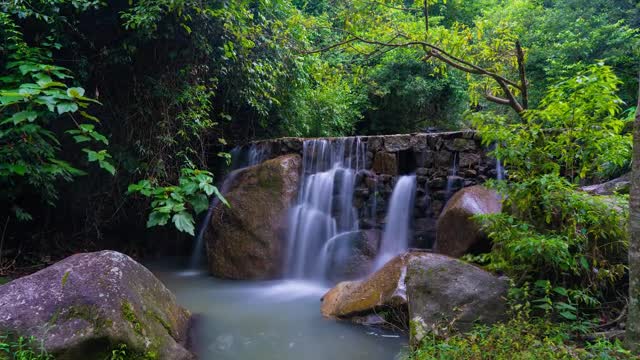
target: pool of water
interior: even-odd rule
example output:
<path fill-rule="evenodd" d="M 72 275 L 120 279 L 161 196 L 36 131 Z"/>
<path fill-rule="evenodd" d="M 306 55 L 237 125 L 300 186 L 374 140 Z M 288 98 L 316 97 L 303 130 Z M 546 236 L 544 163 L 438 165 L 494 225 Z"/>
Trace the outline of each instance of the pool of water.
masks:
<path fill-rule="evenodd" d="M 204 272 L 171 270 L 157 264 L 148 264 L 150 268 L 177 297 L 179 302 L 197 316 L 193 341 L 195 349 L 201 360 L 281 360 L 285 359 L 324 360 L 353 360 L 357 359 L 378 360 L 401 359 L 406 350 L 407 337 L 392 332 L 325 319 L 320 315 L 320 298 L 329 289 L 325 286 L 311 282 L 289 280 L 256 282 L 218 280 L 209 276 Z"/>

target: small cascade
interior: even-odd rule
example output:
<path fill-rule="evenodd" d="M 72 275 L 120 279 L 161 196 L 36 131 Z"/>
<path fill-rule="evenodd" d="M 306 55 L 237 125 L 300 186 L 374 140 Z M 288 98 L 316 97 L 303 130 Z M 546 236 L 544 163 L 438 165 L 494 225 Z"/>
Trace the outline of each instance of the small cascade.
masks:
<path fill-rule="evenodd" d="M 499 182 L 500 181 L 504 180 L 504 169 L 501 163 L 500 159 L 496 159 L 496 178 Z"/>
<path fill-rule="evenodd" d="M 235 179 L 242 169 L 251 166 L 256 165 L 266 160 L 269 155 L 266 148 L 256 144 L 252 144 L 248 150 L 240 147 L 234 147 L 230 152 L 232 161 L 231 164 L 231 172 L 226 175 L 221 183 L 218 187 L 220 192 L 224 195 L 228 192 Z M 194 243 L 195 243 L 190 260 L 189 265 L 190 269 L 198 269 L 203 265 L 204 241 L 204 234 L 214 209 L 221 202 L 215 195 L 211 197 L 208 209 L 204 217 L 198 227 Z"/>
<path fill-rule="evenodd" d="M 456 179 L 458 171 L 458 154 L 456 151 L 454 154 L 452 163 L 449 175 L 447 178 L 447 183 L 445 192 L 446 200 L 448 200 L 453 194 L 453 189 L 454 183 Z"/>
<path fill-rule="evenodd" d="M 414 204 L 414 200 L 416 189 L 416 178 L 414 174 L 400 177 L 394 187 L 387 212 L 387 221 L 385 225 L 382 240 L 380 244 L 378 256 L 375 263 L 375 267 L 377 270 L 392 258 L 408 249 L 411 234 L 410 225 Z"/>
<path fill-rule="evenodd" d="M 358 216 L 353 204 L 353 198 L 357 171 L 364 169 L 366 156 L 365 145 L 358 137 L 347 138 L 306 140 L 303 144 L 303 176 L 297 204 L 290 210 L 290 217 L 286 269 L 286 276 L 293 278 L 306 278 L 325 279 L 330 261 L 335 254 L 341 251 L 341 245 L 335 241 L 338 235 L 348 232 L 358 230 Z"/>

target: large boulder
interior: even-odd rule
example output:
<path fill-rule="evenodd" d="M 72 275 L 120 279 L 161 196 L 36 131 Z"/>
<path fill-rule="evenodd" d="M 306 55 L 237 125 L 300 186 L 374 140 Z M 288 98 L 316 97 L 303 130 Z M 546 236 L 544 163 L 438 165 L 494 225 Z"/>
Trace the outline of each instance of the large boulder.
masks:
<path fill-rule="evenodd" d="M 74 255 L 31 275 L 20 278 L 0 287 L 0 332 L 28 338 L 32 336 L 40 342 L 45 350 L 59 359 L 107 359 L 112 350 L 124 345 L 128 354 L 142 358 L 167 359 L 194 359 L 193 355 L 184 346 L 186 342 L 190 315 L 188 311 L 178 305 L 174 296 L 150 271 L 124 254 L 112 251 L 103 251 Z"/>
<path fill-rule="evenodd" d="M 209 227 L 205 236 L 210 273 L 217 277 L 235 279 L 266 279 L 278 277 L 282 272 L 286 233 L 286 220 L 288 208 L 297 195 L 301 168 L 301 157 L 295 154 L 281 156 L 242 170 L 238 172 L 224 195 L 231 205 L 227 207 L 221 204 L 214 209 Z"/>
<path fill-rule="evenodd" d="M 394 258 L 387 263 L 379 270 L 362 281 L 348 281 L 339 283 L 321 298 L 321 313 L 325 318 L 347 320 L 358 323 L 373 324 L 382 324 L 386 322 L 393 322 L 402 317 L 401 314 L 406 311 L 406 296 L 404 284 L 407 264 L 410 258 L 423 256 L 425 253 L 405 253 Z"/>
<path fill-rule="evenodd" d="M 410 324 L 410 338 L 412 346 L 418 346 L 422 339 L 428 334 L 439 336 L 446 336 L 453 331 L 469 331 L 474 324 L 489 324 L 506 319 L 506 299 L 509 283 L 507 278 L 495 276 L 477 267 L 459 260 L 438 254 L 424 254 L 423 256 L 410 258 L 407 266 L 406 283 Z"/>
<path fill-rule="evenodd" d="M 490 244 L 485 234 L 481 231 L 479 224 L 471 218 L 475 215 L 498 213 L 502 210 L 501 196 L 494 191 L 479 185 L 464 188 L 455 193 L 442 211 L 437 221 L 436 228 L 436 240 L 434 246 L 436 252 L 454 257 L 459 257 L 469 252 L 484 252 L 490 250 Z"/>
<path fill-rule="evenodd" d="M 584 191 L 593 195 L 605 195 L 624 194 L 628 194 L 630 189 L 630 172 L 618 178 L 608 181 L 604 183 L 587 186 L 580 188 Z"/>

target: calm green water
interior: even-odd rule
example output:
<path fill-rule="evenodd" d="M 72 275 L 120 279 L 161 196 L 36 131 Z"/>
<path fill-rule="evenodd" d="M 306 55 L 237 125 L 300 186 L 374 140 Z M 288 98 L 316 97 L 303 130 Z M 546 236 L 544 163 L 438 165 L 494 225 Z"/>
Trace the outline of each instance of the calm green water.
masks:
<path fill-rule="evenodd" d="M 174 293 L 181 304 L 199 316 L 194 339 L 196 350 L 202 360 L 274 360 L 278 359 L 331 360 L 353 360 L 357 359 L 378 360 L 400 359 L 406 348 L 407 339 L 403 336 L 370 328 L 324 319 L 320 314 L 320 298 L 328 289 L 320 284 L 298 281 L 244 282 L 218 280 L 207 275 L 203 272 L 184 272 L 167 270 L 165 264 L 161 267 L 150 264 L 150 268 Z"/>

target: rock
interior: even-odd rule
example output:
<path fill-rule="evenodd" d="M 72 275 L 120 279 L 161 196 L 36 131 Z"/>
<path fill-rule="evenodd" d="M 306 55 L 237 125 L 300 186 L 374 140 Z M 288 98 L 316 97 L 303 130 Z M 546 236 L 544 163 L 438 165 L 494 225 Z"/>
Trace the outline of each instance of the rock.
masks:
<path fill-rule="evenodd" d="M 488 214 L 501 212 L 502 204 L 500 196 L 494 191 L 481 186 L 470 186 L 462 189 L 453 195 L 444 208 L 437 221 L 437 230 L 434 250 L 439 253 L 455 257 L 459 257 L 468 252 L 488 251 L 490 247 L 489 241 L 481 231 L 477 223 L 471 217 L 478 214 Z"/>
<path fill-rule="evenodd" d="M 630 173 L 604 183 L 587 186 L 581 188 L 581 190 L 594 195 L 605 195 L 624 194 L 628 194 L 630 189 Z"/>
<path fill-rule="evenodd" d="M 456 152 L 475 151 L 477 148 L 476 142 L 471 139 L 460 138 L 456 138 L 449 141 L 445 141 L 445 146 L 448 150 Z"/>
<path fill-rule="evenodd" d="M 414 152 L 418 152 L 417 153 L 425 151 L 428 149 L 428 140 L 427 142 L 428 135 L 426 134 L 417 134 L 413 136 L 413 148 Z"/>
<path fill-rule="evenodd" d="M 384 137 L 384 147 L 387 152 L 395 152 L 410 149 L 413 145 L 412 141 L 413 137 L 412 135 L 389 135 Z"/>
<path fill-rule="evenodd" d="M 459 156 L 459 167 L 460 169 L 464 169 L 472 167 L 480 163 L 481 156 L 479 154 L 473 153 L 460 153 Z"/>
<path fill-rule="evenodd" d="M 302 150 L 303 146 L 303 139 L 299 138 L 283 138 L 283 144 L 289 149 L 294 152 L 298 152 Z"/>
<path fill-rule="evenodd" d="M 358 323 L 375 324 L 381 324 L 392 319 L 383 319 L 379 315 L 383 310 L 385 314 L 401 313 L 406 305 L 406 296 L 404 282 L 408 260 L 416 256 L 422 256 L 424 253 L 405 253 L 392 259 L 379 270 L 362 281 L 349 281 L 340 283 L 326 293 L 321 300 L 321 313 L 325 318 L 348 320 Z"/>
<path fill-rule="evenodd" d="M 398 164 L 396 155 L 391 153 L 383 152 L 377 152 L 375 155 L 373 165 L 373 171 L 379 174 L 385 174 L 394 176 L 398 174 Z"/>
<path fill-rule="evenodd" d="M 368 138 L 367 143 L 367 148 L 369 151 L 376 152 L 382 150 L 383 144 L 383 138 L 385 137 L 379 136 L 373 136 Z"/>
<path fill-rule="evenodd" d="M 509 283 L 506 277 L 497 277 L 477 267 L 459 260 L 436 254 L 427 253 L 417 257 L 412 257 L 407 264 L 406 284 L 410 325 L 410 341 L 413 348 L 418 347 L 422 339 L 428 334 L 439 336 L 446 336 L 455 331 L 468 331 L 476 324 L 491 324 L 506 319 L 506 300 Z"/>
<path fill-rule="evenodd" d="M 174 296 L 150 271 L 124 254 L 112 251 L 103 251 L 74 255 L 31 275 L 20 278 L 0 287 L 0 333 L 10 333 L 28 338 L 32 336 L 43 345 L 44 349 L 58 359 L 103 359 L 109 357 L 111 350 L 125 344 L 128 354 L 160 359 L 195 359 L 194 355 L 185 348 L 190 317 L 190 313 L 178 305 Z"/>
<path fill-rule="evenodd" d="M 267 279 L 279 276 L 283 268 L 283 255 L 286 236 L 287 214 L 290 205 L 297 195 L 301 165 L 301 157 L 295 154 L 281 156 L 242 170 L 238 173 L 225 196 L 232 207 L 227 207 L 221 204 L 215 208 L 205 237 L 210 273 L 217 277 L 235 279 Z"/>
<path fill-rule="evenodd" d="M 448 151 L 444 150 L 440 150 L 435 153 L 435 165 L 440 167 L 449 168 L 452 166 L 452 153 Z"/>
<path fill-rule="evenodd" d="M 329 267 L 330 271 L 328 278 L 333 281 L 359 278 L 369 273 L 371 269 L 377 253 L 382 233 L 378 230 L 370 229 L 363 231 L 355 231 L 342 234 L 335 238 L 334 243 L 335 244 L 331 263 Z"/>

